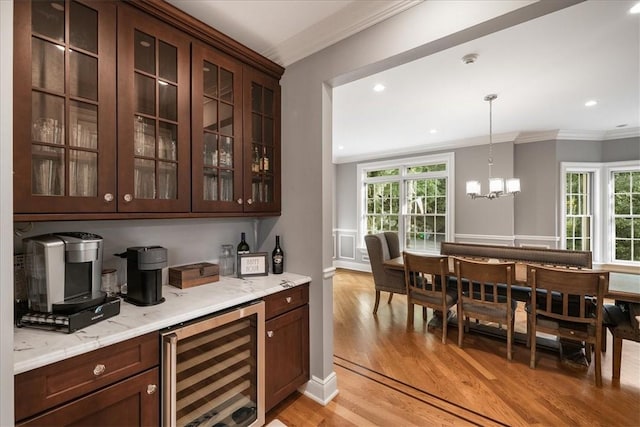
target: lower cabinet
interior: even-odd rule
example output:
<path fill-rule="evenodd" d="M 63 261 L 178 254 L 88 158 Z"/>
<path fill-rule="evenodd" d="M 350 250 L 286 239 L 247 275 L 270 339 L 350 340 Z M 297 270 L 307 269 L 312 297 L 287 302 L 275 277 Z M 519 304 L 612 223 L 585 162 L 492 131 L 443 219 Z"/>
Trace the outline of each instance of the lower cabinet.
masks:
<path fill-rule="evenodd" d="M 139 426 L 159 426 L 160 385 L 159 380 L 159 339 L 157 334 L 151 333 L 38 368 L 15 376 L 15 409 L 16 425 L 35 426 L 49 425 L 54 426 L 87 425 Z"/>
<path fill-rule="evenodd" d="M 309 325 L 308 284 L 296 287 L 265 297 L 266 322 L 265 327 L 266 334 L 265 357 L 265 410 L 268 411 L 309 380 Z"/>

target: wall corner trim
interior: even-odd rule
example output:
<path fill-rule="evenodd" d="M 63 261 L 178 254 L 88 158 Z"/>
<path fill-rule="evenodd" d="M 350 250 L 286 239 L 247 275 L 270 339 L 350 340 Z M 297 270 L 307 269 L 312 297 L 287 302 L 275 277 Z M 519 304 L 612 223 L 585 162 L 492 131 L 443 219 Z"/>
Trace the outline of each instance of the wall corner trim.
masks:
<path fill-rule="evenodd" d="M 325 268 L 323 271 L 323 279 L 325 280 L 333 278 L 335 275 L 336 271 L 335 267 L 331 266 L 332 267 Z"/>
<path fill-rule="evenodd" d="M 307 397 L 324 406 L 325 406 L 338 394 L 337 383 L 337 375 L 332 371 L 325 379 L 321 379 L 313 375 L 310 380 L 305 385 L 301 386 L 298 390 Z"/>

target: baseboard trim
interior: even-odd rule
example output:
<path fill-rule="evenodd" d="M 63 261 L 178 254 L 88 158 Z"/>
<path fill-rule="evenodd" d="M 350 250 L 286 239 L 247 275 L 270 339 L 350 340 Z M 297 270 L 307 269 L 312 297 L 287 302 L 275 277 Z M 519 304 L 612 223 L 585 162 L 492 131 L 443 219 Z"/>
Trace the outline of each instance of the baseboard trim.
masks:
<path fill-rule="evenodd" d="M 313 376 L 311 378 L 306 384 L 299 388 L 299 391 L 307 397 L 324 406 L 325 406 L 338 394 L 337 383 L 337 377 L 334 371 L 330 373 L 324 380 L 317 377 Z"/>
<path fill-rule="evenodd" d="M 364 272 L 371 272 L 370 264 L 366 264 L 339 260 L 335 260 L 333 264 L 334 268 L 340 268 Z"/>

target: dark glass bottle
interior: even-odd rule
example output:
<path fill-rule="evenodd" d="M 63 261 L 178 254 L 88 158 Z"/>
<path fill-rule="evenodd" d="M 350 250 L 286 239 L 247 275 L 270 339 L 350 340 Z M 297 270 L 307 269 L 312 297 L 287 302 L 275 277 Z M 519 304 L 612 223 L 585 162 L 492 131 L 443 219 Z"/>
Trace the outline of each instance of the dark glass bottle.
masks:
<path fill-rule="evenodd" d="M 241 240 L 237 247 L 237 255 L 249 253 L 250 251 L 249 245 L 247 243 L 245 239 L 246 237 L 244 232 L 242 232 L 241 235 Z"/>
<path fill-rule="evenodd" d="M 272 270 L 273 274 L 282 274 L 284 265 L 284 253 L 280 246 L 280 240 L 279 236 L 276 236 L 276 245 L 272 253 Z"/>

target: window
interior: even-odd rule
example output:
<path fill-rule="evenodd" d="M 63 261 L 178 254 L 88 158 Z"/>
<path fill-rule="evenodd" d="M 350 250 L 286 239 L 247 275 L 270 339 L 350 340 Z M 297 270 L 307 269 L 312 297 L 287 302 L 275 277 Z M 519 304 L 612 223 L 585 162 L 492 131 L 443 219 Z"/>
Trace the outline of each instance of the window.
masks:
<path fill-rule="evenodd" d="M 452 239 L 453 221 L 453 180 L 453 153 L 444 155 L 425 156 L 420 158 L 362 164 L 358 166 L 359 186 L 361 243 L 365 234 L 373 234 L 385 231 L 398 231 L 402 247 L 416 251 L 439 252 L 440 242 Z"/>
<path fill-rule="evenodd" d="M 562 191 L 562 241 L 565 249 L 582 250 L 592 250 L 595 263 L 612 263 L 638 265 L 640 261 L 640 166 L 637 161 L 629 162 L 599 163 L 561 163 L 563 184 Z"/>

